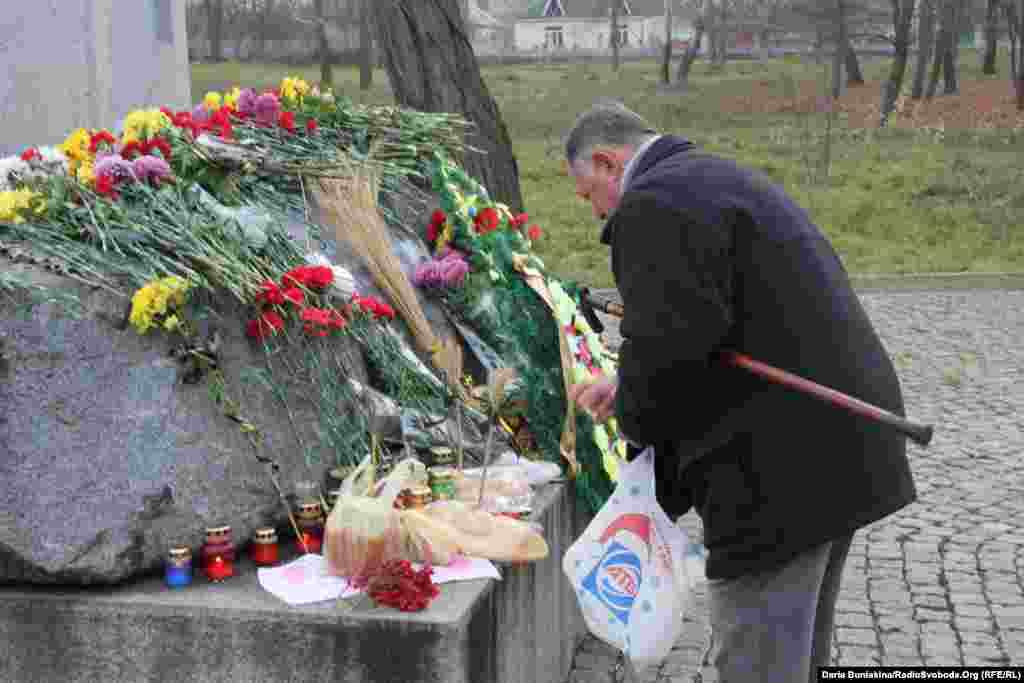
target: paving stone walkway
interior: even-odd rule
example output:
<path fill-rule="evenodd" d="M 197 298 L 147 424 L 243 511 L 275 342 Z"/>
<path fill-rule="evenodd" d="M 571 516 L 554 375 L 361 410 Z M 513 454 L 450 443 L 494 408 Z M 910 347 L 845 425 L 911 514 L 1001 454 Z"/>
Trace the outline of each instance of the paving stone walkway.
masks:
<path fill-rule="evenodd" d="M 1024 291 L 972 290 L 932 292 L 871 292 L 861 296 L 900 373 L 908 416 L 936 426 L 935 436 L 928 450 L 909 444 L 908 448 L 919 492 L 918 503 L 859 532 L 854 538 L 837 607 L 833 657 L 837 665 L 930 666 L 976 666 L 1024 663 Z M 662 667 L 637 680 L 647 683 L 715 683 L 714 673 L 700 664 L 707 637 L 706 596 L 699 588 L 684 634 Z M 632 675 L 617 669 L 618 653 L 589 637 L 579 649 L 569 683 L 630 681 Z M 692 512 L 679 521 L 693 538 L 700 539 L 699 520 Z M 616 330 L 609 328 L 610 344 L 616 345 Z"/>

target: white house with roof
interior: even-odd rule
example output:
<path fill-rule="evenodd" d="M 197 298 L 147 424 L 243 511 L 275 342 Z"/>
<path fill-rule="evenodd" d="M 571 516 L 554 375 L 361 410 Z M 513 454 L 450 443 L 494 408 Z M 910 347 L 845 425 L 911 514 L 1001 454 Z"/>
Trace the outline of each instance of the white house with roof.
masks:
<path fill-rule="evenodd" d="M 514 42 L 516 50 L 524 52 L 549 51 L 605 51 L 611 48 L 611 0 L 536 0 L 529 8 L 527 16 L 517 19 L 514 26 Z M 665 32 L 665 0 L 621 0 L 617 31 L 619 36 L 618 45 L 625 50 L 633 48 L 656 48 L 664 44 Z M 673 10 L 673 37 L 675 41 L 687 40 L 692 34 L 695 14 L 679 6 Z"/>

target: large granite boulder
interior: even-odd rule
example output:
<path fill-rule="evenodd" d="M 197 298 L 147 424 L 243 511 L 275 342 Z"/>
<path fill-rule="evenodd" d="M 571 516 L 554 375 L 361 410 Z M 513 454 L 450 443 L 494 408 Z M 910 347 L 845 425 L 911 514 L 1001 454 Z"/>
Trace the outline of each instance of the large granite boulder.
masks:
<path fill-rule="evenodd" d="M 258 461 L 248 439 L 214 402 L 208 382 L 184 383 L 185 367 L 169 355 L 170 339 L 163 332 L 141 336 L 127 324 L 128 301 L 30 264 L 14 264 L 0 256 L 0 267 L 17 272 L 32 283 L 77 296 L 84 306 L 77 316 L 50 302 L 26 307 L 26 300 L 0 296 L 0 583 L 111 584 L 160 567 L 168 547 L 182 543 L 198 550 L 207 526 L 230 524 L 237 543 L 248 541 L 256 527 L 283 521 L 283 508 L 264 464 Z M 203 335 L 221 334 L 220 363 L 231 396 L 265 437 L 262 452 L 281 464 L 280 486 L 289 492 L 297 478 L 322 481 L 326 470 L 334 465 L 328 453 L 317 466 L 309 466 L 294 433 L 315 434 L 316 418 L 303 394 L 308 388 L 298 381 L 285 386 L 293 413 L 290 417 L 278 399 L 250 379 L 247 370 L 264 366 L 266 354 L 243 335 L 250 312 L 226 295 L 206 301 L 213 313 L 201 326 Z M 370 383 L 362 351 L 354 342 L 341 340 L 336 349 L 360 386 Z M 360 291 L 373 290 L 367 274 L 348 253 L 338 253 L 328 241 L 318 247 L 356 274 Z M 427 253 L 412 237 L 397 237 L 396 245 L 409 269 Z M 425 299 L 429 317 L 441 335 L 453 332 L 442 311 Z M 466 437 L 481 442 L 480 430 L 468 429 Z M 289 228 L 301 240 L 301 228 Z"/>

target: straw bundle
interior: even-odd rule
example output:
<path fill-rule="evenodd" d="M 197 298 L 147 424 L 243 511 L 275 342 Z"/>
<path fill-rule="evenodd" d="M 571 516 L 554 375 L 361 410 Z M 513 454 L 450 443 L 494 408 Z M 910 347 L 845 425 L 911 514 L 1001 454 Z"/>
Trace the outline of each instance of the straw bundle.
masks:
<path fill-rule="evenodd" d="M 378 173 L 367 164 L 354 165 L 350 177 L 339 179 L 319 178 L 314 188 L 317 200 L 323 209 L 328 223 L 333 224 L 338 241 L 347 243 L 363 259 L 371 273 L 377 286 L 384 292 L 408 327 L 419 350 L 429 355 L 436 369 L 444 375 L 453 390 L 462 395 L 459 379 L 462 375 L 462 361 L 461 348 L 456 340 L 439 338 L 434 332 L 392 246 L 388 230 L 377 204 L 379 181 Z"/>

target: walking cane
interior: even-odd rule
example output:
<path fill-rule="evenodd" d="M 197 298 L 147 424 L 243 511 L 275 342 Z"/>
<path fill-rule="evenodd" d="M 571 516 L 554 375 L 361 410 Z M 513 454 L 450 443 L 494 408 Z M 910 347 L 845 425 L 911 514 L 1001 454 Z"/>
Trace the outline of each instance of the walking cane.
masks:
<path fill-rule="evenodd" d="M 735 351 L 728 350 L 717 353 L 717 359 L 725 365 L 741 368 L 773 383 L 787 387 L 894 429 L 921 446 L 928 446 L 933 435 L 933 426 L 913 422 L 876 406 L 833 389 L 751 358 Z M 583 293 L 584 302 L 595 309 L 619 318 L 623 317 L 625 310 L 621 303 L 597 300 L 584 288 Z"/>

